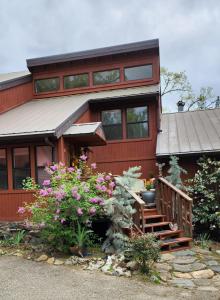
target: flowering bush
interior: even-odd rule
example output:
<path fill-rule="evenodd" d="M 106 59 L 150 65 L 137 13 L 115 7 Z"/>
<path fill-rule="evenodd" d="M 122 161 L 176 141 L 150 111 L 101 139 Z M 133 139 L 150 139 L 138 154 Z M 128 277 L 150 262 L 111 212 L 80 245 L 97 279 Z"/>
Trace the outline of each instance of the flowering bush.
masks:
<path fill-rule="evenodd" d="M 85 227 L 89 226 L 94 218 L 103 213 L 104 200 L 109 198 L 115 185 L 110 174 L 100 174 L 96 172 L 96 166 L 94 163 L 89 167 L 86 160 L 86 156 L 82 155 L 79 160 L 78 166 L 66 167 L 63 163 L 55 164 L 45 169 L 49 175 L 50 179 L 44 181 L 42 188 L 37 188 L 30 185 L 30 178 L 24 186 L 25 189 L 36 189 L 34 202 L 18 209 L 19 213 L 23 214 L 27 213 L 28 221 L 42 228 L 42 237 L 55 248 L 63 251 L 74 245 L 74 237 L 77 232 L 78 224 Z"/>
<path fill-rule="evenodd" d="M 155 178 L 151 178 L 148 180 L 146 180 L 145 185 L 146 189 L 148 190 L 155 189 Z"/>

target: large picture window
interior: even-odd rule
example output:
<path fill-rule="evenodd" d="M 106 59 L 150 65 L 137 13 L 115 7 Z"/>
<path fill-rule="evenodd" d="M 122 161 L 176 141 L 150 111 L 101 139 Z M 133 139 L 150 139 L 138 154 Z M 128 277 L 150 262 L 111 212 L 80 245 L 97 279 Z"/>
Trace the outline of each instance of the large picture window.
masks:
<path fill-rule="evenodd" d="M 120 73 L 119 69 L 117 69 L 113 70 L 102 71 L 94 72 L 93 75 L 93 84 L 95 85 L 108 84 L 112 83 L 116 83 L 120 81 Z"/>
<path fill-rule="evenodd" d="M 133 80 L 142 80 L 152 78 L 152 66 L 151 64 L 149 65 L 144 65 L 140 66 L 128 67 L 124 69 L 124 77 L 126 81 Z"/>
<path fill-rule="evenodd" d="M 52 163 L 52 147 L 50 146 L 40 146 L 36 147 L 36 156 L 37 174 L 37 180 L 38 184 L 42 185 L 44 180 L 49 179 L 49 174 L 45 171 L 45 167 L 51 165 Z"/>
<path fill-rule="evenodd" d="M 115 109 L 117 110 L 110 110 L 102 111 L 102 121 L 103 127 L 105 134 L 107 140 L 115 140 L 122 139 L 122 111 L 119 109 Z"/>
<path fill-rule="evenodd" d="M 8 182 L 7 165 L 7 160 L 6 149 L 0 149 L 0 190 L 2 189 L 4 190 L 8 189 Z"/>
<path fill-rule="evenodd" d="M 55 77 L 53 78 L 43 79 L 39 79 L 35 80 L 35 92 L 38 93 L 49 92 L 53 91 L 57 91 L 60 87 L 60 81 L 59 77 Z"/>
<path fill-rule="evenodd" d="M 30 161 L 29 148 L 27 147 L 23 148 L 14 148 L 13 151 L 13 183 L 14 189 L 22 189 L 23 187 L 22 183 L 24 179 L 25 179 L 31 175 L 30 172 Z"/>
<path fill-rule="evenodd" d="M 143 107 L 141 107 L 127 108 L 126 113 L 127 133 L 127 137 L 128 139 L 137 138 L 141 138 L 148 137 L 148 116 L 147 107 L 145 106 Z"/>
<path fill-rule="evenodd" d="M 65 89 L 69 89 L 83 87 L 87 87 L 89 84 L 89 78 L 88 74 L 80 74 L 78 75 L 74 75 L 64 76 L 64 87 Z"/>

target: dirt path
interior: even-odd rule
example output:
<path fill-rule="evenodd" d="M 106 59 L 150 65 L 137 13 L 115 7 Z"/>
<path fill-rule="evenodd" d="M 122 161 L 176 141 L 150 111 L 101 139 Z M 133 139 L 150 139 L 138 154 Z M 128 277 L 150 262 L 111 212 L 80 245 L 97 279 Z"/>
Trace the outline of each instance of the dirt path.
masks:
<path fill-rule="evenodd" d="M 92 272 L 74 269 L 69 267 L 48 265 L 45 263 L 37 263 L 32 261 L 28 261 L 18 257 L 0 256 L 0 299 L 9 300 L 7 299 L 26 300 L 45 300 L 50 299 L 56 300 L 71 299 L 84 300 L 91 299 L 114 300 L 116 299 L 125 300 L 154 299 L 152 300 L 167 299 L 196 299 L 200 300 L 205 299 L 220 299 L 220 296 L 215 293 L 194 291 L 177 288 L 170 288 L 159 285 L 155 285 L 147 283 L 143 283 L 133 279 L 120 278 L 112 276 L 108 276 L 98 272 Z"/>

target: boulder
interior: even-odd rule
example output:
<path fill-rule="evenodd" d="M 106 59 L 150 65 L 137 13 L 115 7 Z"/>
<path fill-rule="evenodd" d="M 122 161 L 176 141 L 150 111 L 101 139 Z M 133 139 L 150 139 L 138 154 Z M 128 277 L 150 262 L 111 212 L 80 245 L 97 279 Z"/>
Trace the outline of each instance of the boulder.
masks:
<path fill-rule="evenodd" d="M 54 265 L 63 265 L 64 263 L 64 261 L 57 259 L 54 261 Z"/>
<path fill-rule="evenodd" d="M 135 261 L 131 261 L 126 264 L 126 268 L 132 271 L 138 270 L 139 266 L 139 264 Z"/>
<path fill-rule="evenodd" d="M 213 277 L 214 276 L 214 272 L 210 269 L 205 269 L 207 270 L 201 270 L 192 272 L 191 274 L 193 278 L 198 279 L 209 279 Z"/>
<path fill-rule="evenodd" d="M 48 265 L 49 264 L 53 264 L 55 260 L 55 258 L 53 257 L 49 258 L 47 260 Z"/>
<path fill-rule="evenodd" d="M 47 261 L 48 260 L 48 256 L 44 254 L 42 255 L 41 255 L 35 260 L 38 262 Z"/>
<path fill-rule="evenodd" d="M 174 271 L 173 275 L 178 278 L 189 279 L 193 278 L 192 277 L 190 273 L 175 272 Z"/>

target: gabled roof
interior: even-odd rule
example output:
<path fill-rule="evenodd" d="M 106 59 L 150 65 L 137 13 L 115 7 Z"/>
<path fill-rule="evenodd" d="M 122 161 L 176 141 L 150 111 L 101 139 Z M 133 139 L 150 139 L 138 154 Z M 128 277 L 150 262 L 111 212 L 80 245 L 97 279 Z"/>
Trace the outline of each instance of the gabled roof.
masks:
<path fill-rule="evenodd" d="M 31 80 L 31 73 L 28 71 L 23 71 L 19 72 L 16 72 L 0 74 L 0 90 L 1 90 L 13 87 L 19 85 L 23 83 L 30 82 Z"/>
<path fill-rule="evenodd" d="M 90 100 L 99 99 L 114 99 L 131 97 L 141 95 L 145 95 L 159 92 L 159 85 L 153 86 L 145 86 L 133 88 L 121 89 L 90 93 L 67 96 L 48 98 L 33 100 L 11 110 L 0 115 L 0 141 L 9 137 L 45 135 L 53 135 L 59 138 L 80 116 L 87 108 Z"/>
<path fill-rule="evenodd" d="M 153 39 L 151 40 L 150 40 L 138 42 L 126 44 L 117 45 L 117 46 L 106 47 L 95 49 L 82 51 L 63 54 L 49 56 L 29 59 L 27 59 L 27 66 L 30 70 L 30 68 L 48 64 L 59 63 L 60 63 L 79 60 L 105 56 L 118 54 L 134 52 L 137 51 L 159 48 L 159 40 L 157 39 Z"/>
<path fill-rule="evenodd" d="M 216 152 L 220 152 L 220 108 L 216 109 L 212 109 L 192 111 L 174 113 L 170 113 L 162 114 L 161 121 L 161 126 L 162 132 L 158 133 L 157 143 L 156 156 L 180 155 L 193 154 Z"/>

